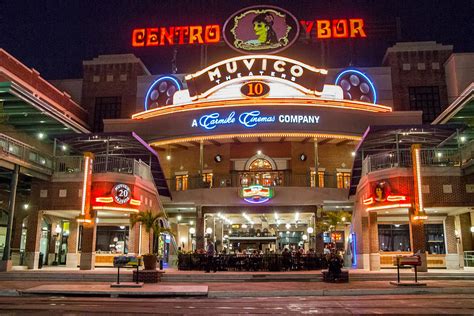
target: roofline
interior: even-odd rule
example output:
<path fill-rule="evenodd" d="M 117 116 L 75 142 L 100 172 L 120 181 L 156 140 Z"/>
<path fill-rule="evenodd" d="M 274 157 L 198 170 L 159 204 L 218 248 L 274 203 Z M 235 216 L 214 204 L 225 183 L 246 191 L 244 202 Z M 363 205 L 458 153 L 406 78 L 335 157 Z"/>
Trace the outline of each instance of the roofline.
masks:
<path fill-rule="evenodd" d="M 432 123 L 432 125 L 445 124 L 458 112 L 463 109 L 464 105 L 472 99 L 474 99 L 474 82 L 470 82 L 472 83 L 461 93 L 461 95 L 457 98 L 441 113 L 438 116 Z"/>

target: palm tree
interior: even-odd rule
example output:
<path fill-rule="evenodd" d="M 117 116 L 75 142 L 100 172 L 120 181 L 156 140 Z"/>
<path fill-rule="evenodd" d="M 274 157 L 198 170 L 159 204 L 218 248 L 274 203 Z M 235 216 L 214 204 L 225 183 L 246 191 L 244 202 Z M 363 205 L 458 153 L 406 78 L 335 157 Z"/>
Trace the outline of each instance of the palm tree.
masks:
<path fill-rule="evenodd" d="M 146 210 L 148 211 L 141 212 L 137 214 L 133 214 L 130 218 L 131 227 L 134 227 L 137 223 L 141 223 L 145 227 L 145 231 L 149 234 L 149 255 L 153 255 L 153 241 L 156 241 L 160 237 L 162 233 L 167 233 L 174 237 L 174 232 L 168 228 L 162 227 L 161 220 L 165 218 L 161 212 L 157 213 L 152 212 L 151 210 Z"/>

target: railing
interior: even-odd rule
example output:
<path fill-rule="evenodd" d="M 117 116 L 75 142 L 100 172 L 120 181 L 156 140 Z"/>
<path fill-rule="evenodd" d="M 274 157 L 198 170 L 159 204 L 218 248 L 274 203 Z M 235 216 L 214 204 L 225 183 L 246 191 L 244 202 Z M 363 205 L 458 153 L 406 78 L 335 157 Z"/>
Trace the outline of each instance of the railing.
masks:
<path fill-rule="evenodd" d="M 234 172 L 229 174 L 213 174 L 212 183 L 203 181 L 203 178 L 199 176 L 188 176 L 185 180 L 178 180 L 175 178 L 167 179 L 168 186 L 173 191 L 189 190 L 194 189 L 209 188 L 240 187 L 255 184 L 263 184 L 261 183 L 251 183 L 245 184 L 240 182 L 240 174 Z M 311 181 L 310 174 L 294 174 L 288 171 L 279 172 L 282 176 L 272 181 L 269 185 L 276 187 L 310 187 L 314 186 L 314 181 Z M 323 179 L 321 187 L 328 188 L 339 188 L 336 174 L 325 173 Z"/>
<path fill-rule="evenodd" d="M 53 164 L 51 156 L 46 155 L 48 154 L 41 153 L 33 148 L 14 139 L 4 134 L 0 134 L 0 150 L 2 155 L 10 156 L 24 161 L 24 162 L 48 169 L 52 169 Z"/>
<path fill-rule="evenodd" d="M 412 167 L 412 159 L 410 149 L 402 149 L 404 150 L 392 151 L 388 151 L 383 153 L 367 156 L 364 160 L 362 166 L 362 175 L 365 175 L 370 172 L 383 169 L 402 167 Z M 422 166 L 444 167 L 449 166 L 461 166 L 461 149 L 429 148 L 421 148 L 420 155 L 420 161 Z"/>
<path fill-rule="evenodd" d="M 464 251 L 464 267 L 470 268 L 474 268 L 474 251 Z"/>
<path fill-rule="evenodd" d="M 132 158 L 128 158 L 112 156 L 95 156 L 93 163 L 93 173 L 102 173 L 111 172 L 135 175 L 140 177 L 145 180 L 152 181 L 153 179 L 150 167 L 144 161 L 138 161 Z M 83 172 L 83 156 L 62 156 L 60 157 L 56 157 L 55 164 L 55 173 L 64 173 L 68 174 L 81 173 Z"/>

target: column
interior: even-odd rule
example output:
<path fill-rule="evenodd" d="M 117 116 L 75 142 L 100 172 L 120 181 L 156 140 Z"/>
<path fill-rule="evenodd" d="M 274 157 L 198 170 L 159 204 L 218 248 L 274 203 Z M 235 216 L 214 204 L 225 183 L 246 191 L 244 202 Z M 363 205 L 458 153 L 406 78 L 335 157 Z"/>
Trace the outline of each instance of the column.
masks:
<path fill-rule="evenodd" d="M 410 243 L 413 253 L 419 253 L 421 257 L 422 262 L 421 266 L 417 268 L 419 272 L 427 272 L 427 260 L 425 240 L 424 221 L 422 220 L 414 220 L 415 213 L 415 209 L 410 207 L 409 216 L 410 238 Z"/>
<path fill-rule="evenodd" d="M 91 218 L 92 222 L 88 223 L 86 222 L 82 223 L 82 232 L 81 247 L 80 266 L 80 270 L 94 270 L 95 266 L 95 259 L 96 237 L 96 232 L 97 228 L 95 216 Z"/>
<path fill-rule="evenodd" d="M 202 212 L 202 208 L 203 207 L 199 206 L 195 209 L 197 209 L 196 228 L 195 236 L 196 242 L 196 249 L 204 249 L 205 245 L 204 236 L 205 235 L 204 228 L 204 218 Z"/>
<path fill-rule="evenodd" d="M 314 138 L 314 163 L 315 177 L 314 181 L 315 187 L 319 187 L 319 173 L 318 175 L 319 167 L 319 162 L 318 143 L 318 139 L 316 138 Z"/>
<path fill-rule="evenodd" d="M 41 235 L 41 231 L 42 213 L 36 209 L 33 208 L 28 216 L 27 231 L 26 243 L 25 250 L 25 258 L 24 263 L 27 265 L 28 269 L 37 269 L 39 260 L 39 251 Z"/>
<path fill-rule="evenodd" d="M 459 247 L 455 232 L 455 216 L 447 216 L 444 221 L 444 228 L 446 251 L 446 269 L 460 269 Z"/>
<path fill-rule="evenodd" d="M 471 225 L 471 214 L 470 212 L 468 213 L 464 213 L 459 215 L 460 221 L 460 235 L 462 242 L 462 251 L 468 251 L 473 250 L 472 236 L 472 232 L 470 231 Z"/>
<path fill-rule="evenodd" d="M 20 217 L 18 213 L 17 215 L 14 219 L 12 239 L 11 248 L 11 255 L 12 265 L 15 266 L 19 266 L 20 264 L 20 251 L 23 227 L 24 214 Z"/>
<path fill-rule="evenodd" d="M 370 245 L 369 222 L 369 218 L 365 216 L 361 218 L 361 234 L 356 235 L 359 239 L 356 246 L 357 256 L 357 268 L 370 269 Z"/>
<path fill-rule="evenodd" d="M 380 256 L 379 247 L 378 232 L 377 213 L 373 212 L 370 212 L 368 218 L 369 237 L 370 267 L 370 271 L 376 271 L 380 270 Z"/>
<path fill-rule="evenodd" d="M 314 233 L 315 237 L 314 238 L 314 242 L 315 252 L 319 254 L 322 254 L 324 251 L 324 246 L 323 233 L 325 232 L 319 231 L 321 230 L 316 228 L 321 225 L 317 225 L 317 222 L 322 220 L 322 216 L 321 215 L 318 219 L 318 212 L 317 210 L 314 214 L 315 222 L 315 228 Z"/>
<path fill-rule="evenodd" d="M 223 248 L 223 241 L 224 243 L 223 234 L 224 224 L 222 220 L 220 220 L 215 222 L 215 232 L 213 232 L 216 242 L 216 248 L 219 253 Z"/>
<path fill-rule="evenodd" d="M 69 268 L 77 268 L 79 264 L 80 258 L 78 251 L 79 224 L 75 221 L 70 221 L 69 226 L 69 234 L 68 238 L 67 249 L 66 266 Z"/>
<path fill-rule="evenodd" d="M 8 218 L 6 234 L 5 242 L 5 246 L 2 258 L 0 262 L 0 271 L 7 271 L 11 270 L 12 264 L 11 258 L 10 256 L 13 225 L 14 214 L 16 201 L 16 194 L 18 182 L 19 172 L 19 165 L 15 165 L 10 183 L 10 193 L 8 205 Z"/>
<path fill-rule="evenodd" d="M 55 256 L 58 247 L 56 245 L 59 237 L 55 231 L 56 227 L 59 223 L 58 221 L 54 220 L 52 220 L 50 225 L 49 244 L 47 258 L 47 264 L 51 266 L 52 265 L 56 265 L 58 264 L 57 260 L 59 259 Z M 48 218 L 50 218 L 49 215 Z"/>

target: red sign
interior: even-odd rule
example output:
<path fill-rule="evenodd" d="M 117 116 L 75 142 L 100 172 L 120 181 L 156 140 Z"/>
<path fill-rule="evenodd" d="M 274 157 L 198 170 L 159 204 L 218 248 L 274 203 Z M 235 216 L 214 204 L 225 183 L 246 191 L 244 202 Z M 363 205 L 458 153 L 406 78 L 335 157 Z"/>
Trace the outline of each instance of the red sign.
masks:
<path fill-rule="evenodd" d="M 363 38 L 367 37 L 364 28 L 364 19 L 335 19 L 331 20 L 299 21 L 308 37 L 314 28 L 315 32 L 315 36 L 317 39 L 346 38 L 354 38 L 359 37 Z"/>
<path fill-rule="evenodd" d="M 164 27 L 142 28 L 137 28 L 132 31 L 132 46 L 138 47 L 178 45 L 191 44 L 205 44 L 218 43 L 220 40 L 220 35 L 221 33 L 219 25 L 197 25 L 193 26 L 180 26 Z"/>

